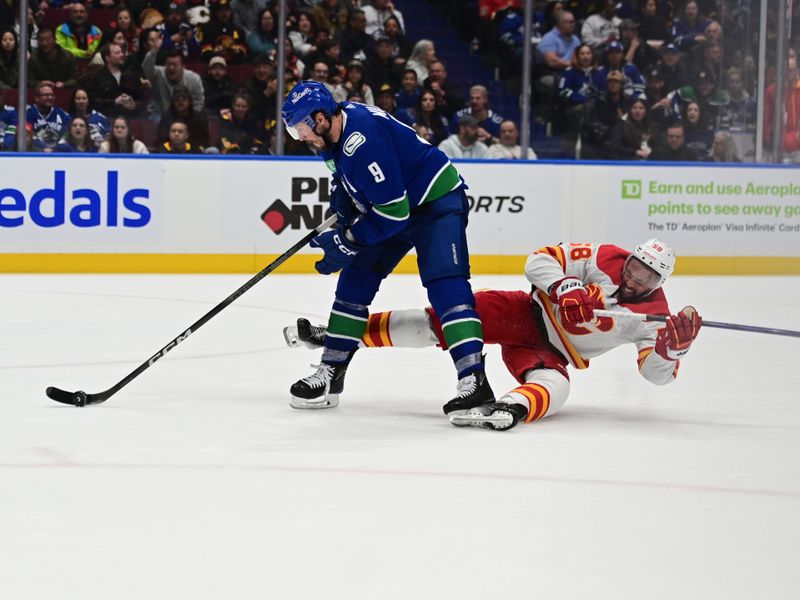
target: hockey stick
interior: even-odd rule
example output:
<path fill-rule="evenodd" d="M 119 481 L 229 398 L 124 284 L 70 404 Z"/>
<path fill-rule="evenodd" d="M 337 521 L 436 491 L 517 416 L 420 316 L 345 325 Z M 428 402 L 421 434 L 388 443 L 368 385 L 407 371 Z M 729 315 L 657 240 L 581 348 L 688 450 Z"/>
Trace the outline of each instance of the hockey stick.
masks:
<path fill-rule="evenodd" d="M 195 332 L 203 325 L 255 285 L 311 241 L 311 240 L 336 222 L 336 215 L 332 215 L 267 266 L 167 344 L 123 379 L 112 387 L 102 392 L 95 394 L 88 394 L 83 391 L 69 392 L 53 387 L 47 387 L 46 392 L 47 396 L 55 401 L 80 407 L 87 405 L 102 403 L 112 396 Z"/>
<path fill-rule="evenodd" d="M 749 332 L 769 334 L 792 337 L 800 337 L 800 331 L 780 329 L 710 321 L 703 319 L 702 326 L 707 327 Z M 595 315 L 603 317 L 619 317 L 636 319 L 641 321 L 656 322 L 666 322 L 667 317 L 658 315 L 643 314 L 609 310 L 594 310 Z"/>

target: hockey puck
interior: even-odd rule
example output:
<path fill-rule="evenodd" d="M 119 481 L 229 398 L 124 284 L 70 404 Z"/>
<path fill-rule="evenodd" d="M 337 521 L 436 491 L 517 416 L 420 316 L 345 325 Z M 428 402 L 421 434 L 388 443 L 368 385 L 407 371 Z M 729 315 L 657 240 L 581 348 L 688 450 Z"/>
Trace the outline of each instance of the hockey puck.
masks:
<path fill-rule="evenodd" d="M 87 401 L 87 396 L 85 392 L 78 390 L 73 395 L 73 404 L 77 407 L 84 407 Z"/>

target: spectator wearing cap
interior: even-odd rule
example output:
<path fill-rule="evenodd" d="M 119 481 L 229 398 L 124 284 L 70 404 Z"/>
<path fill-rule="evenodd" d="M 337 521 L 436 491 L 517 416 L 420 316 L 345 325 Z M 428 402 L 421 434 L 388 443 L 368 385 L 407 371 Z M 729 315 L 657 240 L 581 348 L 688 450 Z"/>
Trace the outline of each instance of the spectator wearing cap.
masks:
<path fill-rule="evenodd" d="M 527 150 L 527 156 L 522 157 L 522 149 L 518 142 L 519 138 L 519 131 L 514 121 L 510 120 L 504 120 L 500 126 L 499 142 L 489 147 L 486 158 L 507 160 L 524 158 L 531 159 L 536 159 L 537 157 L 534 151 L 529 147 Z"/>
<path fill-rule="evenodd" d="M 438 148 L 444 152 L 449 158 L 470 158 L 475 159 L 486 158 L 488 154 L 488 147 L 478 139 L 479 124 L 476 118 L 470 115 L 464 115 L 459 120 L 457 133 L 452 134 L 446 139 L 439 144 Z"/>
<path fill-rule="evenodd" d="M 88 73 L 85 78 L 85 85 L 98 111 L 110 116 L 123 115 L 132 117 L 142 114 L 144 110 L 144 99 L 142 86 L 139 76 L 131 69 L 126 67 L 126 56 L 121 46 L 117 43 L 112 43 L 103 47 L 100 53 L 103 60 L 103 67 Z"/>
<path fill-rule="evenodd" d="M 77 83 L 77 69 L 75 57 L 70 53 L 56 44 L 54 31 L 47 27 L 41 27 L 38 33 L 38 47 L 30 56 L 28 63 L 28 85 L 34 87 L 43 81 L 50 81 L 58 88 L 73 88 Z"/>
<path fill-rule="evenodd" d="M 700 15 L 697 0 L 689 0 L 685 3 L 681 17 L 674 20 L 672 30 L 673 42 L 680 50 L 689 50 L 696 44 L 706 42 L 705 31 L 708 21 Z"/>
<path fill-rule="evenodd" d="M 163 66 L 156 66 L 155 61 L 164 37 L 150 38 L 150 46 L 142 64 L 142 68 L 145 75 L 150 82 L 154 100 L 151 104 L 151 115 L 164 115 L 168 109 L 174 87 L 178 85 L 183 85 L 189 90 L 195 112 L 201 112 L 205 107 L 202 79 L 198 74 L 185 68 L 183 53 L 177 48 L 168 53 Z"/>
<path fill-rule="evenodd" d="M 629 111 L 631 100 L 623 93 L 624 77 L 621 71 L 609 71 L 606 77 L 606 90 L 599 92 L 594 102 L 587 107 L 581 128 L 581 159 L 596 159 L 610 158 L 614 156 L 609 149 L 611 134 L 614 128 Z"/>
<path fill-rule="evenodd" d="M 190 93 L 184 86 L 179 85 L 174 88 L 169 108 L 160 121 L 157 131 L 157 140 L 159 144 L 169 140 L 170 127 L 173 122 L 178 121 L 185 123 L 188 129 L 188 139 L 197 151 L 202 151 L 209 146 L 209 137 L 208 120 L 205 112 L 196 112 L 193 107 Z"/>
<path fill-rule="evenodd" d="M 347 66 L 347 73 L 345 81 L 334 88 L 334 99 L 338 102 L 343 102 L 349 99 L 349 94 L 356 92 L 366 105 L 374 105 L 374 96 L 370 87 L 364 79 L 363 64 L 358 60 L 352 60 Z"/>
<path fill-rule="evenodd" d="M 428 89 L 433 92 L 436 98 L 437 106 L 443 115 L 449 119 L 453 118 L 456 112 L 464 107 L 465 101 L 458 85 L 448 79 L 445 62 L 437 59 L 429 64 L 429 75 L 427 79 L 422 82 L 423 88 Z"/>
<path fill-rule="evenodd" d="M 688 84 L 690 80 L 687 70 L 680 61 L 681 54 L 678 48 L 674 44 L 670 43 L 661 47 L 660 51 L 661 57 L 660 67 L 664 76 L 665 84 L 665 89 L 669 92 L 676 90 L 680 87 Z"/>
<path fill-rule="evenodd" d="M 77 60 L 89 60 L 99 47 L 102 34 L 101 30 L 89 22 L 87 8 L 83 3 L 76 2 L 70 5 L 68 21 L 58 26 L 55 33 L 56 43 L 65 50 L 71 53 Z"/>
<path fill-rule="evenodd" d="M 261 56 L 267 56 L 271 57 L 275 52 L 277 45 L 277 31 L 275 19 L 273 14 L 269 8 L 263 8 L 258 14 L 256 27 L 248 36 L 246 41 L 251 59 Z"/>
<path fill-rule="evenodd" d="M 665 141 L 661 144 L 656 146 L 647 159 L 650 161 L 696 162 L 698 159 L 695 153 L 685 145 L 685 134 L 684 125 L 679 119 L 669 124 L 666 129 Z"/>
<path fill-rule="evenodd" d="M 400 25 L 401 31 L 405 31 L 403 16 L 400 10 L 394 7 L 392 0 L 370 0 L 369 4 L 362 7 L 366 18 L 366 23 L 365 32 L 369 35 L 375 37 L 383 33 L 383 25 L 387 18 L 391 16 L 395 17 Z"/>
<path fill-rule="evenodd" d="M 262 121 L 275 120 L 276 116 L 275 109 L 275 95 L 277 91 L 277 77 L 273 61 L 263 55 L 255 59 L 251 77 L 247 79 L 242 87 L 248 96 L 248 111 Z"/>
<path fill-rule="evenodd" d="M 694 87 L 696 100 L 700 105 L 709 124 L 716 124 L 721 103 L 721 95 L 717 90 L 717 82 L 715 77 L 711 71 L 701 70 L 695 76 L 695 82 Z M 684 106 L 684 115 L 686 106 Z"/>
<path fill-rule="evenodd" d="M 419 84 L 416 73 L 413 69 L 405 69 L 402 74 L 400 86 L 399 90 L 395 94 L 395 104 L 400 108 L 408 111 L 413 115 L 422 92 L 422 88 Z"/>
<path fill-rule="evenodd" d="M 602 52 L 609 42 L 616 40 L 619 36 L 619 28 L 621 20 L 616 14 L 616 0 L 603 0 L 601 10 L 597 13 L 590 16 L 585 20 L 581 29 L 581 38 L 584 43 L 589 45 L 593 50 Z"/>
<path fill-rule="evenodd" d="M 209 62 L 208 73 L 203 78 L 204 98 L 206 111 L 210 114 L 217 114 L 221 109 L 229 107 L 237 87 L 227 73 L 227 64 L 224 58 L 219 56 L 214 56 Z"/>
<path fill-rule="evenodd" d="M 228 64 L 242 64 L 247 58 L 246 35 L 242 29 L 233 23 L 233 14 L 230 4 L 230 0 L 213 0 L 210 5 L 210 21 L 201 26 L 196 35 L 201 48 L 201 57 L 208 62 L 214 55 L 223 56 Z"/>
<path fill-rule="evenodd" d="M 161 50 L 165 53 L 177 49 L 181 51 L 185 61 L 191 61 L 200 58 L 200 45 L 196 36 L 194 27 L 187 22 L 183 10 L 183 6 L 172 2 L 167 9 L 164 21 L 156 27 L 164 36 Z"/>
<path fill-rule="evenodd" d="M 367 83 L 372 88 L 374 96 L 384 84 L 388 84 L 394 91 L 399 88 L 402 70 L 402 65 L 395 62 L 392 56 L 392 48 L 391 41 L 386 36 L 380 36 L 375 40 L 374 50 L 364 64 L 364 77 Z"/>
<path fill-rule="evenodd" d="M 190 137 L 188 125 L 183 121 L 179 119 L 173 121 L 170 125 L 168 135 L 168 140 L 162 143 L 158 149 L 158 154 L 197 154 L 198 150 L 191 142 L 189 138 Z"/>
<path fill-rule="evenodd" d="M 367 53 L 371 50 L 373 38 L 366 33 L 366 17 L 363 10 L 357 9 L 350 12 L 347 22 L 347 27 L 340 33 L 339 38 L 341 50 L 341 58 L 343 62 L 349 62 L 354 59 L 362 60 L 366 59 Z"/>
<path fill-rule="evenodd" d="M 636 65 L 639 70 L 643 71 L 649 66 L 658 62 L 660 58 L 659 51 L 641 38 L 638 33 L 639 25 L 633 20 L 627 18 L 622 20 L 619 28 L 620 32 L 620 36 L 619 41 L 622 43 L 626 62 Z"/>
<path fill-rule="evenodd" d="M 655 104 L 667 97 L 667 91 L 665 87 L 665 79 L 662 67 L 657 64 L 646 71 L 645 76 L 646 85 L 645 94 L 649 109 Z"/>
<path fill-rule="evenodd" d="M 260 12 L 268 6 L 268 0 L 231 0 L 231 6 L 233 13 L 233 22 L 244 31 L 246 36 L 248 36 L 255 31 L 259 22 Z"/>
<path fill-rule="evenodd" d="M 397 108 L 394 97 L 394 92 L 392 88 L 389 84 L 384 83 L 380 87 L 376 95 L 376 105 L 390 115 L 402 123 L 412 128 L 415 119 L 405 110 Z"/>
<path fill-rule="evenodd" d="M 500 114 L 489 108 L 489 98 L 488 91 L 484 85 L 474 85 L 469 90 L 469 96 L 468 103 L 466 107 L 456 112 L 455 118 L 459 120 L 465 116 L 471 116 L 477 120 L 478 124 L 478 139 L 487 146 L 498 141 L 500 129 L 500 125 L 504 119 Z"/>
<path fill-rule="evenodd" d="M 606 65 L 600 69 L 599 82 L 601 89 L 605 89 L 605 80 L 608 72 L 612 70 L 621 71 L 625 78 L 624 93 L 631 98 L 636 98 L 644 96 L 645 85 L 644 80 L 638 68 L 634 65 L 626 62 L 624 58 L 624 49 L 622 45 L 619 41 L 614 41 L 608 44 L 606 58 Z"/>

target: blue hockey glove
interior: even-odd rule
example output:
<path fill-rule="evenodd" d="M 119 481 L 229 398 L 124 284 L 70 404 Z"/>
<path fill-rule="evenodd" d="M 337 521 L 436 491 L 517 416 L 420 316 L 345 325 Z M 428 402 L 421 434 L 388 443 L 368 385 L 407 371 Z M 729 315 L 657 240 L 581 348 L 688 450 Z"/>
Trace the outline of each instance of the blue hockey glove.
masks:
<path fill-rule="evenodd" d="M 331 274 L 337 272 L 349 264 L 353 259 L 361 248 L 358 244 L 353 243 L 346 239 L 343 227 L 339 227 L 335 230 L 326 231 L 312 239 L 310 246 L 316 248 L 321 248 L 324 253 L 324 257 L 315 263 L 315 267 L 318 272 L 322 274 Z"/>
<path fill-rule="evenodd" d="M 351 225 L 356 211 L 351 198 L 338 178 L 334 177 L 332 183 L 329 195 L 330 210 L 337 216 L 337 225 L 340 227 L 346 227 Z"/>

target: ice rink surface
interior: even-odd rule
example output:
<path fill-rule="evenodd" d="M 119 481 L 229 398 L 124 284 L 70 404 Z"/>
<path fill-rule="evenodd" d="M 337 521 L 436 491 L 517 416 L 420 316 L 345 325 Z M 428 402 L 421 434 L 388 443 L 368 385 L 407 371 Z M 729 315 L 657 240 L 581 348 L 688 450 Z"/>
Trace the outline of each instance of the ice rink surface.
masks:
<path fill-rule="evenodd" d="M 800 599 L 800 339 L 703 329 L 673 385 L 658 388 L 638 377 L 633 346 L 593 360 L 589 371 L 574 372 L 571 398 L 557 416 L 504 433 L 450 427 L 440 408 L 456 389 L 450 357 L 439 350 L 361 350 L 349 370 L 346 393 L 339 408 L 317 412 L 294 411 L 288 405 L 288 387 L 319 357 L 311 351 L 285 348 L 280 328 L 302 315 L 323 322 L 332 297 L 335 278 L 273 274 L 103 405 L 78 409 L 54 403 L 43 395 L 47 385 L 98 392 L 110 387 L 245 281 L 248 276 L 0 276 L 0 597 L 7 599 L 405 599 L 409 598 L 678 599 Z M 706 319 L 800 330 L 799 278 L 675 277 L 665 286 L 673 310 L 692 303 Z M 425 306 L 425 296 L 416 276 L 392 276 L 381 290 L 374 309 Z M 495 349 L 489 346 L 489 378 L 498 394 L 514 386 Z M 523 277 L 478 276 L 474 288 L 522 289 Z"/>

